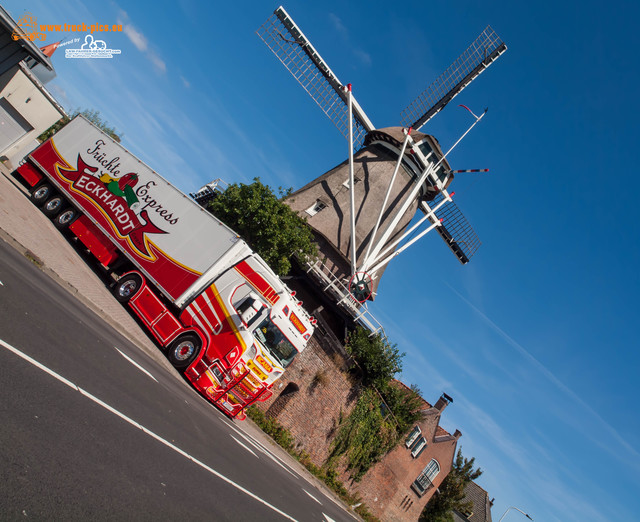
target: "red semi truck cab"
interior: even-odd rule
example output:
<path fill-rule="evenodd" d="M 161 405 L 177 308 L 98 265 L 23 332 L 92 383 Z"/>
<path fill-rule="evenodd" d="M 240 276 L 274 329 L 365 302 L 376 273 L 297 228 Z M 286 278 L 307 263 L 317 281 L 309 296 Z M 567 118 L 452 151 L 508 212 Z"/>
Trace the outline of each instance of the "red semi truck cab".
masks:
<path fill-rule="evenodd" d="M 31 188 L 31 200 L 62 229 L 68 229 L 92 252 L 102 265 L 120 276 L 114 286 L 114 297 L 130 306 L 161 346 L 174 366 L 185 374 L 197 390 L 229 416 L 243 418 L 245 408 L 255 401 L 268 399 L 273 384 L 304 348 L 313 333 L 315 320 L 309 316 L 295 296 L 258 255 L 233 231 L 80 115 L 27 156 L 17 172 Z"/>

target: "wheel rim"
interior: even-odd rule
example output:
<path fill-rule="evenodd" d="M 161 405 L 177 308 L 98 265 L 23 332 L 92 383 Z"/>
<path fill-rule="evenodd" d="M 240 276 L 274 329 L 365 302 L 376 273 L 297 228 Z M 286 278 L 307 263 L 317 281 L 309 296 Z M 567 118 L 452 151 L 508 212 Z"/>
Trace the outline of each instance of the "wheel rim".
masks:
<path fill-rule="evenodd" d="M 192 341 L 186 340 L 179 343 L 174 349 L 174 356 L 177 361 L 183 362 L 189 359 L 193 354 L 195 350 L 195 346 Z"/>
<path fill-rule="evenodd" d="M 132 296 L 136 292 L 138 285 L 135 280 L 128 280 L 120 285 L 118 291 L 119 295 L 124 298 L 128 298 Z"/>
<path fill-rule="evenodd" d="M 73 210 L 68 210 L 64 212 L 59 216 L 58 221 L 60 224 L 65 225 L 72 221 L 75 216 L 75 211 Z"/>
<path fill-rule="evenodd" d="M 49 192 L 49 188 L 47 187 L 39 187 L 33 194 L 34 198 L 38 200 L 39 200 L 45 199 Z"/>
<path fill-rule="evenodd" d="M 62 200 L 59 198 L 55 198 L 48 201 L 45 205 L 45 209 L 49 211 L 53 211 L 57 209 L 61 206 Z"/>

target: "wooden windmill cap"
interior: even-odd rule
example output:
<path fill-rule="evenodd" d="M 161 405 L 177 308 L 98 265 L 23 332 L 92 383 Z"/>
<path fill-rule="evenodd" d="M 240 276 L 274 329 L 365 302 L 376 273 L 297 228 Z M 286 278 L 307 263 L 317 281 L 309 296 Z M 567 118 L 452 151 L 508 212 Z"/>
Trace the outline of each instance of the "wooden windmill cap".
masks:
<path fill-rule="evenodd" d="M 372 130 L 366 136 L 364 142 L 365 147 L 376 141 L 384 141 L 389 143 L 398 148 L 401 148 L 405 138 L 404 127 L 388 127 Z M 429 143 L 432 150 L 434 150 L 438 158 L 442 158 L 444 154 L 437 139 L 434 136 L 415 131 L 410 134 L 414 142 L 418 143 L 426 139 Z M 452 170 L 446 158 L 442 164 L 445 170 Z"/>

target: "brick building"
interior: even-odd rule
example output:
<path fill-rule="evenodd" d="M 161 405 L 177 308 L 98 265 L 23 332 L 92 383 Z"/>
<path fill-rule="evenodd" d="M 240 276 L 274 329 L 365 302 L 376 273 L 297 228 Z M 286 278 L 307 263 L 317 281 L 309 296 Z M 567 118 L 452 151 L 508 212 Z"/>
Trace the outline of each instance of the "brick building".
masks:
<path fill-rule="evenodd" d="M 424 401 L 423 416 L 410 432 L 404 443 L 399 445 L 368 471 L 360 482 L 352 485 L 352 489 L 358 493 L 374 515 L 384 521 L 400 521 L 417 520 L 421 512 L 451 469 L 461 431 L 456 430 L 452 436 L 439 425 L 442 413 L 452 399 L 444 393 L 433 406 Z"/>

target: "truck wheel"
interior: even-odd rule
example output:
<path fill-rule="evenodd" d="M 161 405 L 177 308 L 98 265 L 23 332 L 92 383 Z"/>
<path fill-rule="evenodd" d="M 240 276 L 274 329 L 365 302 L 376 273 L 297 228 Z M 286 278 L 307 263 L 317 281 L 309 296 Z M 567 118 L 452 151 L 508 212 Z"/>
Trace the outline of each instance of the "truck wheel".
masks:
<path fill-rule="evenodd" d="M 55 227 L 62 230 L 68 227 L 77 217 L 78 213 L 76 209 L 71 207 L 64 210 L 57 215 L 53 221 Z"/>
<path fill-rule="evenodd" d="M 142 286 L 142 279 L 140 275 L 135 273 L 132 273 L 120 278 L 117 282 L 113 292 L 114 292 L 115 299 L 121 303 L 125 303 L 127 302 L 136 295 Z"/>
<path fill-rule="evenodd" d="M 60 212 L 65 205 L 65 201 L 63 197 L 57 194 L 50 197 L 42 207 L 42 212 L 48 217 L 52 219 Z"/>
<path fill-rule="evenodd" d="M 47 183 L 42 183 L 36 187 L 31 194 L 30 198 L 34 205 L 41 207 L 48 198 L 49 198 L 53 191 L 52 187 Z"/>
<path fill-rule="evenodd" d="M 187 333 L 180 336 L 169 345 L 167 355 L 169 360 L 174 367 L 179 370 L 184 370 L 190 365 L 197 356 L 199 352 L 201 343 L 200 338 L 196 335 L 191 333 Z"/>

